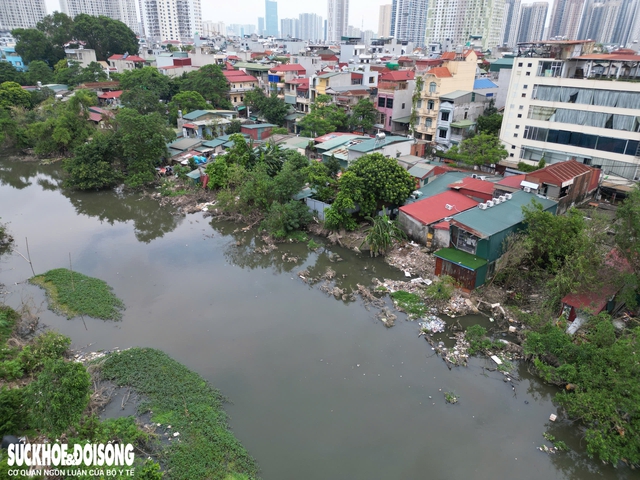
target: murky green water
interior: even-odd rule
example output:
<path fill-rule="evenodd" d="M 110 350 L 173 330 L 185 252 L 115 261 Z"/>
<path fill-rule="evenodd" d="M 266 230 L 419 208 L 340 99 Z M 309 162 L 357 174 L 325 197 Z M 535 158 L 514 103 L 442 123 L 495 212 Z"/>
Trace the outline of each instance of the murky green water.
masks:
<path fill-rule="evenodd" d="M 91 344 L 91 349 L 138 346 L 159 347 L 206 378 L 234 402 L 227 409 L 235 433 L 261 465 L 263 479 L 503 479 L 626 479 L 638 472 L 616 470 L 588 460 L 582 450 L 579 433 L 564 422 L 549 423 L 548 416 L 557 410 L 550 400 L 553 390 L 531 378 L 523 368 L 515 393 L 500 375 L 482 373 L 486 360 L 474 359 L 470 367 L 449 370 L 418 335 L 418 326 L 399 317 L 395 327 L 387 330 L 359 301 L 341 302 L 302 282 L 296 273 L 304 268 L 322 274 L 328 265 L 336 271 L 340 288 L 371 283 L 372 277 L 399 278 L 399 274 L 380 261 L 333 248 L 345 261 L 331 263 L 327 250 L 311 254 L 304 245 L 286 245 L 267 255 L 253 253 L 251 234 L 232 234 L 238 225 L 212 224 L 199 214 L 179 218 L 150 199 L 106 193 L 72 193 L 59 190 L 60 175 L 54 166 L 0 162 L 0 218 L 7 223 L 23 254 L 27 237 L 36 273 L 68 265 L 70 253 L 74 270 L 106 280 L 127 305 L 122 322 L 110 323 L 87 319 L 87 331 L 79 319 L 68 321 L 47 311 L 42 291 L 23 282 L 31 275 L 29 265 L 16 254 L 0 258 L 0 281 L 5 284 L 4 301 L 15 307 L 26 301 L 41 309 L 41 321 L 71 337 L 76 348 Z M 537 450 L 547 430 L 575 450 L 570 454 L 546 455 Z M 452 390 L 461 398 L 458 405 L 446 405 L 442 394 Z M 297 264 L 283 260 L 284 253 L 300 258 Z"/>

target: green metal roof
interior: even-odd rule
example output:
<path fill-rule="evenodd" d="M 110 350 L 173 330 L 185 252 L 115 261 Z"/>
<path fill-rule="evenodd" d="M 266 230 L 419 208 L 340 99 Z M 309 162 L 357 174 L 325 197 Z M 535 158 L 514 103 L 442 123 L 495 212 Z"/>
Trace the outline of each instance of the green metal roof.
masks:
<path fill-rule="evenodd" d="M 356 138 L 363 138 L 359 135 L 341 135 L 316 145 L 316 149 L 323 151 L 327 151 L 335 148 L 339 146 L 343 145 Z"/>
<path fill-rule="evenodd" d="M 285 120 L 290 121 L 296 120 L 297 118 L 301 118 L 305 116 L 304 114 L 300 113 L 293 113 L 286 115 L 284 118 Z"/>
<path fill-rule="evenodd" d="M 418 189 L 422 194 L 419 199 L 420 200 L 434 196 L 450 189 L 448 185 L 471 175 L 466 172 L 455 172 L 448 172 L 438 176 L 429 183 Z"/>
<path fill-rule="evenodd" d="M 354 151 L 361 152 L 371 152 L 384 146 L 388 145 L 407 141 L 413 143 L 414 139 L 401 136 L 392 136 L 388 135 L 382 141 L 375 139 L 371 138 L 364 141 L 356 145 L 351 146 L 349 149 Z"/>
<path fill-rule="evenodd" d="M 487 264 L 486 260 L 463 251 L 452 248 L 444 248 L 435 252 L 434 256 L 438 257 L 464 267 L 471 270 L 475 270 Z"/>
<path fill-rule="evenodd" d="M 513 68 L 514 58 L 501 58 L 491 63 L 490 66 L 489 71 L 494 72 L 500 71 L 500 70 L 504 68 L 507 69 L 511 69 Z"/>
<path fill-rule="evenodd" d="M 468 128 L 473 126 L 477 123 L 473 121 L 468 119 L 457 121 L 451 123 L 451 127 L 456 128 Z"/>
<path fill-rule="evenodd" d="M 193 111 L 188 113 L 182 116 L 186 120 L 195 120 L 200 117 L 207 114 L 211 113 L 213 111 L 207 110 L 195 110 Z"/>
<path fill-rule="evenodd" d="M 263 71 L 267 71 L 274 67 L 267 65 L 263 65 L 255 63 L 241 62 L 237 62 L 234 64 L 234 68 L 239 69 L 243 68 L 248 70 Z"/>
<path fill-rule="evenodd" d="M 522 191 L 517 191 L 512 193 L 512 198 L 492 207 L 482 210 L 479 208 L 473 208 L 453 216 L 452 221 L 470 229 L 482 235 L 486 238 L 510 228 L 520 223 L 524 220 L 524 215 L 522 209 L 523 206 L 532 205 L 533 200 L 542 204 L 544 210 L 549 210 L 554 211 L 557 202 L 529 193 Z"/>
<path fill-rule="evenodd" d="M 223 140 L 219 138 L 216 138 L 216 139 L 209 141 L 203 143 L 203 146 L 210 148 L 215 148 L 219 146 L 224 144 L 227 140 Z"/>
<path fill-rule="evenodd" d="M 257 129 L 268 128 L 277 127 L 277 125 L 268 123 L 264 123 L 260 124 L 253 124 L 249 125 L 245 124 L 242 125 L 242 128 L 249 129 Z"/>

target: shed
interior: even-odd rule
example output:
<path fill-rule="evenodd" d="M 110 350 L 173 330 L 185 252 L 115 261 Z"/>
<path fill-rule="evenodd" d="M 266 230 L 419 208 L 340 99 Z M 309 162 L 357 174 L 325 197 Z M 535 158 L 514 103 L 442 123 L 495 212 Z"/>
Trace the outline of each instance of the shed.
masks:
<path fill-rule="evenodd" d="M 486 279 L 487 273 L 487 261 L 484 259 L 460 250 L 453 248 L 443 248 L 434 253 L 436 260 L 435 273 L 437 276 L 446 275 L 452 276 L 463 289 L 470 291 L 482 285 Z"/>
<path fill-rule="evenodd" d="M 267 138 L 271 135 L 271 131 L 273 127 L 277 127 L 278 126 L 273 124 L 267 123 L 263 123 L 261 124 L 243 124 L 241 127 L 241 132 L 249 136 L 254 140 L 262 140 Z"/>

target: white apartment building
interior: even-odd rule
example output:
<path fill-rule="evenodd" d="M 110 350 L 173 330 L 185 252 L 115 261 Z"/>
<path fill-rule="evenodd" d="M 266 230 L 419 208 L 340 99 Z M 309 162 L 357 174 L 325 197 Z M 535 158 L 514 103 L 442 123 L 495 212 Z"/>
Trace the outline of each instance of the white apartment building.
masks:
<path fill-rule="evenodd" d="M 429 0 L 426 27 L 426 45 L 433 43 L 460 45 L 464 45 L 471 39 L 479 39 L 483 50 L 492 49 L 502 43 L 501 35 L 503 24 L 505 0 Z"/>
<path fill-rule="evenodd" d="M 144 32 L 147 37 L 157 41 L 176 40 L 183 41 L 192 40 L 197 32 L 199 35 L 202 31 L 201 0 L 140 0 L 141 13 Z"/>
<path fill-rule="evenodd" d="M 423 46 L 425 41 L 425 34 L 427 14 L 428 0 L 396 0 L 395 4 L 395 12 L 394 37 L 397 39 L 411 42 L 417 46 Z"/>
<path fill-rule="evenodd" d="M 10 30 L 18 28 L 35 28 L 36 24 L 46 16 L 46 12 L 44 0 L 0 0 L 0 30 Z"/>
<path fill-rule="evenodd" d="M 378 32 L 378 36 L 382 37 L 386 37 L 390 36 L 391 24 L 392 4 L 380 5 L 379 17 Z"/>
<path fill-rule="evenodd" d="M 640 176 L 640 122 L 640 56 L 632 53 L 593 54 L 594 41 L 545 41 L 520 46 L 520 54 L 515 58 L 505 108 L 500 138 L 509 152 L 506 162 L 512 165 L 522 161 L 535 164 L 543 157 L 548 165 L 572 159 L 584 164 L 601 168 L 605 174 L 611 174 L 634 180 Z"/>
<path fill-rule="evenodd" d="M 123 22 L 135 33 L 139 34 L 139 24 L 136 11 L 135 0 L 60 0 L 60 3 L 62 12 L 73 18 L 78 15 L 85 14 L 95 16 L 106 16 Z"/>
<path fill-rule="evenodd" d="M 332 42 L 340 42 L 342 36 L 346 36 L 347 34 L 349 17 L 349 0 L 328 0 L 327 4 L 328 8 L 327 23 L 327 41 Z"/>

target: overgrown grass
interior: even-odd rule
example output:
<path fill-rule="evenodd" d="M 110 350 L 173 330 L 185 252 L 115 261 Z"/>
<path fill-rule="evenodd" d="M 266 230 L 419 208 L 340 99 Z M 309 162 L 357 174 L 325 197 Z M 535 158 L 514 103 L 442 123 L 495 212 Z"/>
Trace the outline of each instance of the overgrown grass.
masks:
<path fill-rule="evenodd" d="M 505 345 L 504 343 L 497 340 L 493 341 L 486 336 L 487 330 L 480 325 L 476 324 L 467 328 L 466 333 L 466 337 L 469 343 L 468 354 L 473 355 L 491 350 L 499 350 L 504 349 Z"/>
<path fill-rule="evenodd" d="M 11 334 L 16 323 L 19 318 L 19 314 L 12 309 L 6 306 L 0 305 L 0 344 L 4 344 Z"/>
<path fill-rule="evenodd" d="M 124 307 L 123 302 L 115 296 L 110 286 L 104 281 L 63 268 L 59 268 L 31 278 L 30 282 L 44 288 L 47 292 L 51 309 L 70 318 L 81 315 L 85 315 L 106 320 L 118 320 L 122 317 L 121 311 Z"/>
<path fill-rule="evenodd" d="M 140 406 L 141 411 L 150 411 L 154 422 L 170 424 L 173 432 L 180 432 L 179 439 L 169 447 L 166 458 L 168 478 L 183 480 L 202 479 L 257 478 L 257 464 L 230 431 L 226 415 L 222 409 L 223 397 L 198 375 L 158 350 L 137 348 L 110 355 L 102 365 L 102 376 L 124 386 L 130 386 L 149 400 Z"/>
<path fill-rule="evenodd" d="M 410 317 L 415 318 L 421 317 L 425 315 L 427 311 L 427 308 L 422 298 L 418 295 L 403 290 L 399 290 L 390 294 L 393 300 L 395 300 L 400 308 L 406 312 Z"/>

